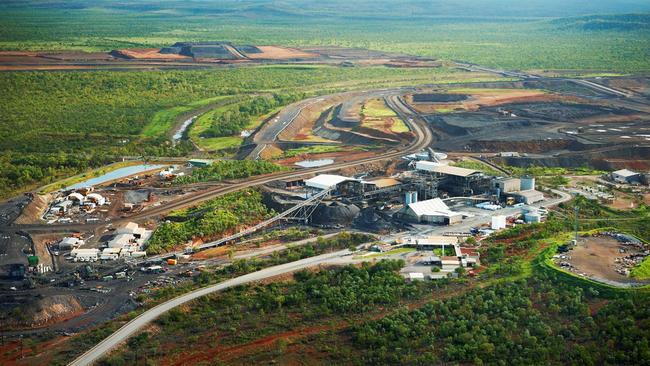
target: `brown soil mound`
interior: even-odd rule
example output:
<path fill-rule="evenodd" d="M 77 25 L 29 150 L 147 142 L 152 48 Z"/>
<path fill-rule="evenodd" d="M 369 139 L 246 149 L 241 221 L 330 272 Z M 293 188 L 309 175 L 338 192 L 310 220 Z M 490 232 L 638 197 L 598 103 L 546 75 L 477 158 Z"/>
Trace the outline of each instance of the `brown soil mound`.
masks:
<path fill-rule="evenodd" d="M 30 328 L 41 327 L 54 324 L 72 318 L 81 314 L 84 310 L 76 297 L 71 295 L 56 295 L 40 298 L 28 295 L 18 295 L 16 296 L 8 296 L 2 299 L 2 311 L 0 314 L 0 323 L 4 324 L 7 328 Z"/>
<path fill-rule="evenodd" d="M 34 194 L 33 198 L 29 204 L 24 208 L 21 214 L 15 221 L 16 224 L 29 224 L 40 223 L 42 214 L 44 213 L 48 206 L 48 203 L 51 199 L 51 194 L 46 194 L 42 195 L 38 194 Z"/>

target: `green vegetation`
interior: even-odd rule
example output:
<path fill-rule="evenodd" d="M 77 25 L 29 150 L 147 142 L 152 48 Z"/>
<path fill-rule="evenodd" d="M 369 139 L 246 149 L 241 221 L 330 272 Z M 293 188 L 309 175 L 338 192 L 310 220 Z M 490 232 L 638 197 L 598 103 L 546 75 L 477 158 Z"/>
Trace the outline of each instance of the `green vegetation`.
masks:
<path fill-rule="evenodd" d="M 374 99 L 364 104 L 361 110 L 362 119 L 361 126 L 364 127 L 381 130 L 385 129 L 388 124 L 390 132 L 397 133 L 404 133 L 409 131 L 409 129 L 402 119 L 397 116 L 397 114 L 384 103 L 383 99 Z M 390 122 L 389 124 L 385 123 L 387 118 Z"/>
<path fill-rule="evenodd" d="M 630 276 L 639 280 L 646 280 L 650 279 L 650 257 L 648 257 L 641 263 L 636 267 L 631 270 Z"/>
<path fill-rule="evenodd" d="M 265 285 L 250 285 L 207 296 L 195 301 L 190 305 L 192 310 L 187 312 L 174 309 L 156 320 L 156 326 L 162 330 L 154 343 L 151 337 L 144 337 L 145 341 L 137 348 L 125 347 L 103 361 L 100 365 L 115 364 L 116 357 L 122 360 L 133 360 L 137 351 L 151 355 L 160 354 L 157 350 L 165 346 L 169 354 L 175 354 L 183 350 L 197 349 L 197 344 L 204 344 L 206 337 L 200 336 L 208 333 L 221 335 L 217 347 L 225 347 L 249 342 L 276 332 L 293 330 L 306 323 L 326 317 L 337 317 L 348 314 L 357 315 L 372 311 L 381 306 L 390 307 L 398 305 L 401 299 L 418 297 L 426 287 L 423 283 L 407 284 L 396 271 L 404 264 L 399 261 L 381 261 L 374 265 L 365 264 L 360 268 L 349 266 L 315 273 L 305 270 L 294 273 L 294 282 Z M 197 337 L 186 336 L 191 334 Z"/>
<path fill-rule="evenodd" d="M 192 183 L 244 178 L 258 175 L 271 173 L 286 170 L 286 168 L 270 162 L 262 160 L 222 160 L 216 162 L 209 166 L 200 168 L 194 168 L 191 175 L 181 176 L 175 178 L 173 182 L 176 184 L 187 184 Z"/>
<path fill-rule="evenodd" d="M 511 172 L 514 176 L 531 175 L 537 177 L 539 185 L 557 189 L 560 186 L 564 186 L 570 183 L 569 179 L 565 176 L 572 175 L 601 175 L 607 173 L 604 171 L 596 170 L 584 167 L 578 168 L 545 167 L 537 166 L 532 166 L 524 168 L 520 167 L 506 166 L 505 169 Z"/>
<path fill-rule="evenodd" d="M 539 166 L 531 166 L 526 168 L 510 166 L 506 166 L 505 169 L 511 171 L 515 176 L 519 176 L 527 174 L 532 175 L 537 177 L 550 176 L 582 175 L 601 175 L 607 173 L 604 171 L 591 169 L 586 167 L 578 168 L 547 167 Z"/>
<path fill-rule="evenodd" d="M 209 98 L 193 102 L 187 105 L 174 107 L 157 112 L 153 117 L 150 123 L 145 126 L 141 134 L 146 137 L 158 137 L 167 134 L 175 124 L 180 116 L 185 115 L 198 109 L 215 103 L 224 102 L 229 100 L 229 96 L 219 96 L 217 97 Z"/>
<path fill-rule="evenodd" d="M 457 167 L 476 170 L 481 171 L 488 175 L 495 176 L 503 176 L 503 173 L 498 171 L 486 164 L 473 160 L 463 160 L 456 162 L 452 163 L 452 165 Z"/>
<path fill-rule="evenodd" d="M 312 146 L 305 146 L 297 148 L 288 149 L 283 153 L 283 157 L 289 158 L 305 154 L 314 154 L 331 153 L 343 151 L 343 147 L 335 145 L 314 145 Z"/>
<path fill-rule="evenodd" d="M 497 285 L 443 301 L 436 301 L 416 310 L 403 310 L 382 319 L 369 321 L 354 328 L 353 337 L 356 349 L 369 364 L 431 364 L 450 363 L 473 364 L 636 364 L 639 358 L 650 354 L 646 346 L 649 340 L 646 325 L 637 323 L 637 319 L 648 319 L 650 313 L 644 304 L 649 296 L 623 296 L 606 304 L 592 315 L 588 305 L 600 303 L 597 290 L 587 291 L 539 275 L 529 280 Z"/>
<path fill-rule="evenodd" d="M 192 279 L 172 286 L 168 286 L 157 289 L 149 296 L 139 295 L 136 300 L 145 303 L 143 307 L 124 316 L 72 337 L 62 350 L 56 349 L 53 360 L 49 359 L 47 363 L 54 365 L 66 365 L 73 359 L 111 334 L 121 326 L 123 320 L 131 320 L 145 310 L 181 294 L 202 287 L 266 268 L 353 246 L 372 241 L 373 237 L 365 234 L 342 232 L 337 235 L 328 239 L 319 238 L 314 242 L 290 248 L 279 252 L 275 252 L 272 256 L 261 259 L 237 260 L 230 265 L 224 266 L 217 266 L 202 270 L 200 274 Z M 157 347 L 157 342 L 150 343 L 152 339 L 147 336 L 140 336 L 139 341 L 129 341 L 130 349 L 135 350 L 132 345 L 137 343 L 140 347 Z M 119 360 L 123 358 L 119 354 L 116 358 L 109 356 L 109 365 L 120 364 Z"/>
<path fill-rule="evenodd" d="M 236 230 L 239 226 L 251 224 L 271 216 L 272 212 L 262 203 L 262 197 L 260 192 L 248 189 L 241 191 L 230 193 L 220 197 L 203 202 L 199 206 L 170 213 L 168 217 L 172 222 L 164 223 L 157 228 L 147 245 L 147 253 L 154 254 L 163 252 L 185 243 L 194 238 L 215 238 Z"/>
<path fill-rule="evenodd" d="M 267 114 L 279 107 L 283 106 L 304 98 L 303 94 L 280 95 L 275 94 L 270 97 L 261 96 L 215 113 L 211 114 L 211 124 L 206 130 L 201 133 L 201 137 L 222 137 L 235 135 L 239 135 L 243 129 L 252 129 L 257 127 L 259 117 Z"/>
<path fill-rule="evenodd" d="M 387 86 L 396 83 L 452 82 L 461 72 L 445 68 L 417 70 L 391 69 L 382 67 L 356 68 L 321 67 L 317 68 L 250 67 L 221 69 L 208 71 L 163 71 L 114 72 L 108 71 L 78 72 L 0 72 L 0 83 L 4 86 L 0 91 L 0 198 L 6 196 L 117 161 L 123 156 L 182 156 L 188 154 L 195 149 L 187 140 L 173 146 L 166 135 L 177 119 L 191 108 L 204 108 L 211 105 L 243 102 L 251 95 L 262 90 L 274 90 L 279 95 L 297 94 L 300 90 L 325 93 L 347 88 L 368 86 Z M 190 132 L 190 137 L 207 151 L 239 147 L 243 138 L 236 136 L 202 140 L 199 136 L 211 123 L 202 124 L 199 117 Z"/>
<path fill-rule="evenodd" d="M 159 47 L 186 40 L 204 41 L 229 40 L 239 43 L 302 45 L 338 45 L 400 52 L 447 60 L 465 60 L 481 64 L 512 69 L 568 69 L 631 72 L 648 71 L 650 55 L 647 14 L 621 14 L 650 12 L 647 2 L 637 0 L 635 4 L 606 2 L 540 2 L 491 1 L 489 6 L 483 1 L 473 0 L 451 5 L 442 1 L 425 3 L 413 0 L 399 7 L 388 1 L 364 1 L 353 5 L 342 0 L 325 3 L 312 1 L 307 4 L 293 0 L 280 4 L 224 1 L 216 2 L 189 2 L 169 1 L 143 4 L 130 1 L 120 5 L 98 1 L 70 1 L 63 5 L 35 6 L 33 1 L 5 6 L 0 13 L 0 20 L 4 26 L 0 33 L 0 49 L 42 50 L 47 49 L 108 50 L 131 47 Z M 580 17 L 599 13 L 616 15 Z M 80 37 L 79 29 L 85 30 Z"/>

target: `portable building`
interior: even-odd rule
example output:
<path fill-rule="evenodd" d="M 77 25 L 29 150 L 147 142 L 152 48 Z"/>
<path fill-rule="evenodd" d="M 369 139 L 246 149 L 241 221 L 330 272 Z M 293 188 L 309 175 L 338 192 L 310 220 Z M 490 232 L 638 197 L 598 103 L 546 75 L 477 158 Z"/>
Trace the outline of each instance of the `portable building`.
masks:
<path fill-rule="evenodd" d="M 98 258 L 99 250 L 94 248 L 90 249 L 85 249 L 77 248 L 72 250 L 70 254 L 71 254 L 75 261 L 96 261 Z"/>

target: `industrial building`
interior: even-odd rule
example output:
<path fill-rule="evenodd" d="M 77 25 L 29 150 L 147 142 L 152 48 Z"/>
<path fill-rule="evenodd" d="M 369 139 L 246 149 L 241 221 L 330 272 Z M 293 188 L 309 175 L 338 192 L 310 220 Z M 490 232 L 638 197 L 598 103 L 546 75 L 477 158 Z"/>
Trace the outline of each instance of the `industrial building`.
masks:
<path fill-rule="evenodd" d="M 543 193 L 535 190 L 528 190 L 512 193 L 518 203 L 532 204 L 538 202 L 543 201 L 544 197 Z"/>
<path fill-rule="evenodd" d="M 611 173 L 611 177 L 613 181 L 618 183 L 625 184 L 640 184 L 643 180 L 641 174 L 627 169 L 621 169 Z"/>
<path fill-rule="evenodd" d="M 415 165 L 416 170 L 421 174 L 428 175 L 436 179 L 431 183 L 436 185 L 437 189 L 443 190 L 453 196 L 469 196 L 484 193 L 490 189 L 489 185 L 490 179 L 481 172 L 476 170 L 457 167 L 442 164 L 437 162 L 423 161 L 418 161 Z"/>
<path fill-rule="evenodd" d="M 338 175 L 322 174 L 305 181 L 305 186 L 313 190 L 320 191 L 330 189 L 332 190 L 332 195 L 357 196 L 363 195 L 364 191 L 364 182 L 358 179 Z"/>
<path fill-rule="evenodd" d="M 102 253 L 101 260 L 114 260 L 120 257 L 141 257 L 145 255 L 143 249 L 146 243 L 152 235 L 152 231 L 146 229 L 138 226 L 136 223 L 131 222 L 120 228 L 115 231 L 115 235 L 107 244 L 107 246 Z"/>
<path fill-rule="evenodd" d="M 439 198 L 436 198 L 428 200 L 411 203 L 406 205 L 401 213 L 401 218 L 407 221 L 419 223 L 450 225 L 458 223 L 462 221 L 462 214 L 451 211 L 447 205 Z"/>
<path fill-rule="evenodd" d="M 398 192 L 402 189 L 403 186 L 401 181 L 394 178 L 382 178 L 373 180 L 364 182 L 364 196 L 375 196 L 385 194 L 390 194 Z"/>
<path fill-rule="evenodd" d="M 506 193 L 517 192 L 521 190 L 521 183 L 520 179 L 516 178 L 498 178 L 493 180 L 493 187 L 501 194 Z"/>

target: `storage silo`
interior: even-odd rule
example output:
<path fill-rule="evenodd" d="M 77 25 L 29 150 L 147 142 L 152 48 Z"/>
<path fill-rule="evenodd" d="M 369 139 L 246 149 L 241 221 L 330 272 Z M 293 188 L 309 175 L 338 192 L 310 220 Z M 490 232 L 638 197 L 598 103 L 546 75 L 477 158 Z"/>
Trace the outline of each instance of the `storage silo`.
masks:
<path fill-rule="evenodd" d="M 524 191 L 527 190 L 534 190 L 535 188 L 535 179 L 532 175 L 527 175 L 520 178 L 520 190 Z"/>

